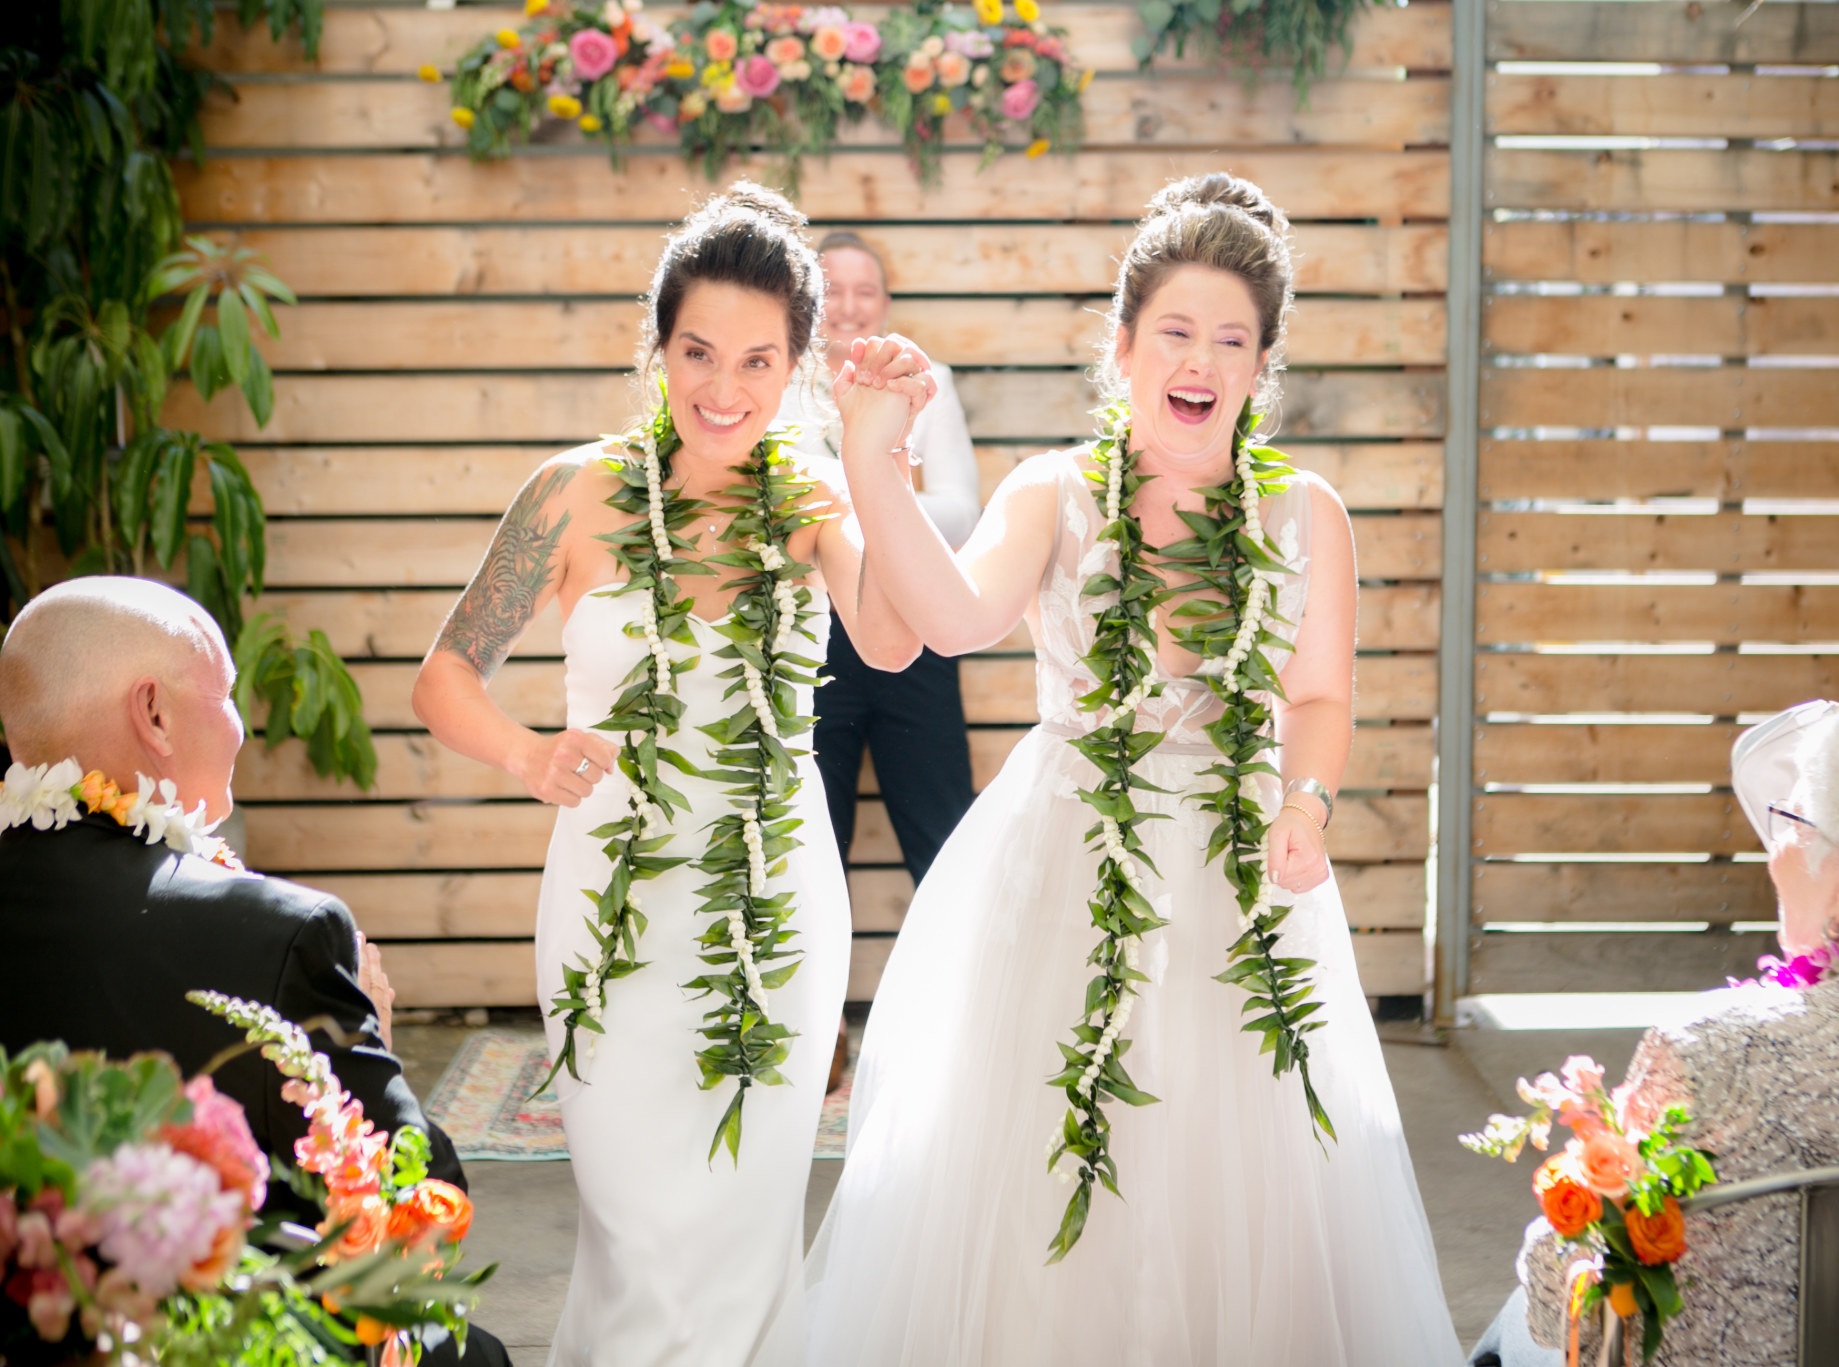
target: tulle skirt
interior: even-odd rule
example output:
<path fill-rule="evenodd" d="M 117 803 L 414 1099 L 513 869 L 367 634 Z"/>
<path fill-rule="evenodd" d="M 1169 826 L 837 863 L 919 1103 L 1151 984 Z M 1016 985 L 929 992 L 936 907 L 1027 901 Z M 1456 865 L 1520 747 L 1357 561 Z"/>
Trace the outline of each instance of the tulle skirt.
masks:
<path fill-rule="evenodd" d="M 1083 1003 L 1096 932 L 1087 907 L 1098 865 L 1082 837 L 1094 818 L 1076 793 L 1096 772 L 1062 737 L 1039 727 L 1024 740 L 948 842 L 917 894 L 877 994 L 855 1079 L 846 1170 L 806 1267 L 812 1367 L 1114 1367 L 1246 1364 L 1261 1367 L 1418 1367 L 1461 1362 L 1390 1083 L 1358 979 L 1339 894 L 1332 881 L 1303 897 L 1285 925 L 1283 953 L 1312 958 L 1325 1027 L 1310 1036 L 1312 1077 L 1340 1140 L 1317 1144 L 1297 1078 L 1274 1079 L 1257 1037 L 1241 1031 L 1241 989 L 1214 982 L 1238 933 L 1236 909 L 1218 866 L 1203 866 L 1208 819 L 1176 796 L 1144 795 L 1139 805 L 1168 815 L 1141 828 L 1162 879 L 1152 881 L 1152 901 L 1171 924 L 1145 937 L 1140 964 L 1149 977 L 1130 1021 L 1127 1069 L 1157 1105 L 1109 1105 L 1122 1200 L 1097 1187 L 1083 1238 L 1060 1265 L 1045 1264 L 1070 1188 L 1046 1170 L 1046 1147 L 1065 1110 L 1065 1094 L 1046 1085 Z M 1163 746 L 1139 770 L 1179 794 L 1214 757 L 1209 748 Z"/>

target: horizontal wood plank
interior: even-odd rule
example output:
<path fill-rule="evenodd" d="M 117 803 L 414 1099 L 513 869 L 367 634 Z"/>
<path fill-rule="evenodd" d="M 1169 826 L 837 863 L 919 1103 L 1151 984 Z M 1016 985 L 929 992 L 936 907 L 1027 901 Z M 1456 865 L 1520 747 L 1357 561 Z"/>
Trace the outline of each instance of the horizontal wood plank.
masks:
<path fill-rule="evenodd" d="M 1719 924 L 1773 919 L 1776 899 L 1765 866 L 1759 863 L 1543 863 L 1492 861 L 1474 865 L 1472 911 L 1474 922 L 1566 922 L 1703 921 Z"/>
<path fill-rule="evenodd" d="M 675 154 L 633 154 L 619 176 L 608 173 L 602 152 L 583 147 L 578 154 L 527 156 L 481 165 L 456 154 L 402 153 L 219 157 L 198 168 L 182 162 L 175 170 L 186 219 L 205 224 L 513 222 L 674 222 L 708 194 L 709 186 Z M 1085 152 L 1074 158 L 1009 159 L 980 175 L 978 154 L 944 154 L 937 186 L 923 187 L 901 153 L 847 152 L 804 168 L 799 204 L 813 219 L 875 217 L 931 221 L 973 219 L 1114 221 L 1134 217 L 1168 179 L 1218 167 L 1218 153 L 1138 152 Z M 1299 149 L 1235 153 L 1233 171 L 1256 182 L 1294 218 L 1447 217 L 1449 191 L 1449 157 L 1443 150 L 1351 151 Z M 745 176 L 776 185 L 785 181 L 784 168 L 771 159 L 740 159 L 724 172 L 724 180 Z"/>
<path fill-rule="evenodd" d="M 537 1006 L 534 941 L 483 942 L 403 942 L 380 944 L 384 968 L 394 989 L 396 1007 L 524 1007 Z"/>
<path fill-rule="evenodd" d="M 240 395 L 227 390 L 205 405 L 187 382 L 174 387 L 164 421 L 232 442 L 323 443 L 534 441 L 574 444 L 625 426 L 635 406 L 632 387 L 622 374 L 549 374 L 290 375 L 275 381 L 275 408 L 267 428 L 257 427 Z M 1446 384 L 1440 371 L 1298 371 L 1285 375 L 1281 434 L 1289 436 L 1426 438 L 1442 435 Z M 965 371 L 956 381 L 973 437 L 1076 441 L 1087 436 L 1096 393 L 1079 370 Z"/>
<path fill-rule="evenodd" d="M 1411 932 L 1384 932 L 1371 934 L 1355 934 L 1352 939 L 1355 963 L 1363 995 L 1370 996 L 1415 996 L 1427 990 L 1430 984 L 1429 966 L 1423 934 Z"/>
<path fill-rule="evenodd" d="M 1632 135 L 1769 139 L 1786 137 L 1827 139 L 1839 130 L 1839 83 L 1817 76 L 1788 77 L 1742 74 L 1564 75 L 1492 72 L 1487 76 L 1486 113 L 1488 131 L 1493 134 Z"/>
<path fill-rule="evenodd" d="M 1701 725 L 1570 725 L 1482 724 L 1475 731 L 1474 776 L 1478 784 L 1555 784 L 1706 783 L 1729 787 L 1731 747 L 1743 727 L 1732 722 Z"/>
<path fill-rule="evenodd" d="M 1478 459 L 1478 493 L 1483 500 L 1555 499 L 1584 500 L 1644 499 L 1681 497 L 1714 498 L 1727 503 L 1753 498 L 1827 498 L 1839 487 L 1839 442 L 1746 442 L 1542 441 L 1482 438 Z"/>
<path fill-rule="evenodd" d="M 1560 354 L 1603 357 L 1678 353 L 1739 357 L 1757 355 L 1839 355 L 1839 297 L 1749 297 L 1736 294 L 1709 298 L 1626 296 L 1545 297 L 1526 295 L 1494 295 L 1487 298 L 1484 316 L 1484 347 L 1495 353 Z M 1832 241 L 1839 250 L 1839 231 Z"/>
<path fill-rule="evenodd" d="M 1493 280 L 1554 280 L 1601 284 L 1622 281 L 1677 281 L 1771 283 L 1831 282 L 1839 279 L 1839 255 L 1832 248 L 1833 227 L 1823 224 L 1702 222 L 1674 219 L 1659 221 L 1516 221 L 1484 225 L 1484 271 Z M 1714 200 L 1710 190 L 1695 207 Z M 1516 4 L 1541 3 L 1546 0 L 1515 0 Z M 1580 0 L 1551 0 L 1562 5 Z"/>
<path fill-rule="evenodd" d="M 1714 569 L 1725 573 L 1776 570 L 1839 570 L 1839 517 L 1746 515 L 1582 514 L 1483 512 L 1477 517 L 1477 565 L 1483 574 L 1573 569 L 1646 571 L 1665 569 Z"/>
<path fill-rule="evenodd" d="M 1839 657 L 1795 654 L 1615 655 L 1529 654 L 1484 652 L 1475 658 L 1476 707 L 1481 714 L 1645 713 L 1690 713 L 1724 717 L 1777 711 L 1811 698 L 1839 696 Z"/>
<path fill-rule="evenodd" d="M 521 7 L 464 6 L 454 9 L 329 5 L 317 62 L 310 63 L 297 36 L 273 42 L 264 25 L 246 31 L 227 17 L 219 22 L 213 41 L 200 52 L 200 60 L 208 69 L 236 73 L 289 73 L 312 69 L 330 74 L 413 76 L 424 62 L 448 68 L 481 39 L 503 27 L 520 27 L 525 20 Z M 1361 14 L 1349 32 L 1355 46 L 1348 60 L 1355 67 L 1401 67 L 1446 71 L 1450 64 L 1450 6 L 1438 3 L 1415 3 L 1409 7 L 1377 8 Z M 1135 72 L 1136 66 L 1129 42 L 1141 29 L 1132 6 L 1060 6 L 1049 14 L 1052 22 L 1068 29 L 1068 47 L 1078 60 L 1104 72 Z M 654 24 L 665 25 L 681 10 L 660 4 L 651 13 Z M 865 6 L 851 11 L 874 16 L 878 7 Z M 1187 63 L 1199 64 L 1192 52 Z"/>
<path fill-rule="evenodd" d="M 1652 793 L 1632 795 L 1513 793 L 1478 794 L 1473 803 L 1472 853 L 1478 858 L 1547 853 L 1706 853 L 1726 855 L 1760 849 L 1759 843 L 1735 798 L 1728 794 L 1686 794 Z"/>
<path fill-rule="evenodd" d="M 1431 77 L 1406 82 L 1347 79 L 1318 81 L 1302 105 L 1287 84 L 1165 74 L 1150 78 L 1122 76 L 1095 82 L 1083 98 L 1084 148 L 1147 145 L 1175 147 L 1247 147 L 1301 144 L 1386 147 L 1448 143 L 1448 81 Z M 283 83 L 246 84 L 207 105 L 202 132 L 210 150 L 352 150 L 375 151 L 465 147 L 466 135 L 451 121 L 449 88 L 405 80 L 300 79 Z M 898 135 L 887 125 L 874 119 L 839 129 L 839 146 L 856 149 L 900 146 Z M 961 115 L 945 121 L 944 146 L 982 150 L 983 139 Z M 541 134 L 545 146 L 593 144 L 570 126 L 550 121 Z M 675 149 L 678 136 L 642 127 L 635 146 Z"/>
<path fill-rule="evenodd" d="M 1493 427 L 1703 425 L 1729 429 L 1756 427 L 1804 428 L 1828 425 L 1839 419 L 1839 397 L 1831 371 L 1819 369 L 1786 369 L 1674 367 L 1639 369 L 1601 367 L 1586 369 L 1485 368 L 1482 373 L 1482 422 Z"/>
<path fill-rule="evenodd" d="M 1641 991 L 1697 991 L 1723 987 L 1729 977 L 1754 976 L 1757 956 L 1776 949 L 1772 935 L 1736 934 L 1714 930 L 1697 933 L 1582 932 L 1562 933 L 1488 933 L 1474 938 L 1470 951 L 1470 991 L 1476 993 L 1549 992 L 1627 992 L 1636 984 Z"/>
<path fill-rule="evenodd" d="M 638 295 L 648 289 L 664 235 L 658 228 L 598 224 L 498 226 L 487 224 L 254 228 L 213 233 L 212 237 L 259 253 L 301 298 L 606 295 Z M 887 262 L 890 288 L 897 298 L 915 294 L 1104 294 L 1114 286 L 1118 259 L 1134 230 L 1127 224 L 975 223 L 947 226 L 870 221 L 850 222 Z M 1436 293 L 1447 287 L 1447 229 L 1434 223 L 1393 226 L 1305 223 L 1294 228 L 1296 287 L 1300 293 Z M 818 236 L 835 221 L 816 220 L 811 231 Z"/>
<path fill-rule="evenodd" d="M 1654 62 L 1688 64 L 1818 64 L 1832 62 L 1839 53 L 1839 13 L 1820 3 L 1791 3 L 1775 0 L 1752 11 L 1684 0 L 1662 0 L 1640 4 L 1567 0 L 1516 0 L 1492 8 L 1486 35 L 1490 61 L 1572 60 L 1594 62 Z"/>
<path fill-rule="evenodd" d="M 1607 641 L 1743 643 L 1747 641 L 1786 642 L 1829 640 L 1839 619 L 1839 586 L 1586 584 L 1484 583 L 1476 591 L 1477 641 L 1483 645 Z"/>
<path fill-rule="evenodd" d="M 1701 212 L 1710 204 L 1725 212 L 1825 211 L 1839 198 L 1839 152 L 1816 150 L 1773 151 L 1757 149 L 1707 150 L 1674 148 L 1549 150 L 1495 147 L 1486 153 L 1486 202 L 1491 209 L 1553 209 L 1586 212 Z"/>

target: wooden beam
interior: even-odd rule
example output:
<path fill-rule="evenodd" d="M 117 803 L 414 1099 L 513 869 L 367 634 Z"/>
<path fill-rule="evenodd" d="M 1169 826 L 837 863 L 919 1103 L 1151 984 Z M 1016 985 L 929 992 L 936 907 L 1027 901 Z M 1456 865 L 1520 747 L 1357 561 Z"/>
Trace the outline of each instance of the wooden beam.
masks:
<path fill-rule="evenodd" d="M 1542 784 L 1705 783 L 1729 787 L 1731 746 L 1744 728 L 1732 722 L 1700 725 L 1600 724 L 1573 725 L 1481 724 L 1476 729 L 1474 776 L 1477 783 L 1516 785 Z"/>
<path fill-rule="evenodd" d="M 1519 863 L 1496 861 L 1475 864 L 1473 910 L 1475 922 L 1556 922 L 1707 921 L 1716 924 L 1774 919 L 1776 898 L 1762 863 Z"/>
<path fill-rule="evenodd" d="M 1092 84 L 1083 100 L 1085 149 L 1127 146 L 1220 148 L 1306 144 L 1390 148 L 1448 142 L 1448 83 L 1439 77 L 1407 81 L 1323 80 L 1311 87 L 1306 105 L 1285 85 L 1162 73 L 1152 78 L 1122 75 Z M 202 128 L 206 144 L 212 151 L 460 149 L 467 137 L 450 119 L 450 89 L 417 81 L 332 79 L 242 85 L 207 104 Z M 900 147 L 898 134 L 878 119 L 839 129 L 838 146 L 857 150 Z M 981 152 L 984 140 L 962 115 L 946 120 L 943 146 Z M 544 146 L 602 147 L 567 125 L 552 121 L 544 126 Z M 636 147 L 675 150 L 679 136 L 641 127 Z"/>
<path fill-rule="evenodd" d="M 1660 148 L 1637 150 L 1580 149 L 1575 151 L 1496 147 L 1487 152 L 1488 202 L 1491 208 L 1571 210 L 1581 212 L 1698 212 L 1713 204 L 1722 212 L 1826 211 L 1839 195 L 1839 153 L 1821 150 L 1779 152 L 1753 149 L 1715 150 Z"/>
<path fill-rule="evenodd" d="M 663 238 L 658 228 L 595 224 L 496 226 L 487 224 L 255 228 L 211 233 L 212 238 L 257 252 L 303 298 L 639 295 L 648 289 Z M 1134 231 L 1130 224 L 984 223 L 942 226 L 819 219 L 812 232 L 847 221 L 884 257 L 895 297 L 941 293 L 1038 295 L 1103 294 L 1114 288 L 1119 257 Z M 1440 293 L 1447 283 L 1446 230 L 1438 224 L 1378 225 L 1303 223 L 1294 228 L 1298 293 Z"/>
<path fill-rule="evenodd" d="M 1759 850 L 1759 842 L 1733 796 L 1726 794 L 1647 793 L 1634 795 L 1515 793 L 1478 794 L 1474 801 L 1473 848 L 1476 858 L 1499 858 L 1507 855 L 1558 853 L 1631 853 L 1730 854 Z"/>
<path fill-rule="evenodd" d="M 275 380 L 275 409 L 267 428 L 257 428 L 240 394 L 227 390 L 205 405 L 187 382 L 175 386 L 163 416 L 169 424 L 237 443 L 432 442 L 550 442 L 568 446 L 625 426 L 634 407 L 632 389 L 624 375 L 607 373 L 545 374 L 327 375 L 297 374 Z M 1294 371 L 1284 376 L 1283 428 L 1288 437 L 1424 438 L 1442 435 L 1444 389 L 1440 370 L 1362 371 Z M 964 371 L 957 384 L 974 437 L 1066 441 L 1086 438 L 1096 394 L 1079 370 Z"/>
<path fill-rule="evenodd" d="M 1488 501 L 1545 498 L 1594 500 L 1709 497 L 1728 503 L 1751 498 L 1825 498 L 1839 487 L 1839 442 L 1744 442 L 1548 441 L 1482 439 L 1479 457 L 1479 494 Z"/>
<path fill-rule="evenodd" d="M 1642 991 L 1698 991 L 1723 987 L 1729 977 L 1754 977 L 1757 956 L 1776 949 L 1772 935 L 1711 931 L 1695 933 L 1567 932 L 1525 933 L 1497 932 L 1478 936 L 1470 952 L 1471 992 L 1478 993 L 1548 992 L 1558 989 L 1575 992 L 1626 992 L 1636 983 Z"/>
<path fill-rule="evenodd" d="M 534 942 L 525 940 L 481 942 L 400 942 L 379 945 L 385 970 L 395 991 L 395 1004 L 400 1007 L 525 1007 L 538 1005 L 536 997 Z"/>
<path fill-rule="evenodd" d="M 527 156 L 486 164 L 439 153 L 315 154 L 213 158 L 202 167 L 182 164 L 175 169 L 186 219 L 210 225 L 338 223 L 355 224 L 516 221 L 674 222 L 681 219 L 711 188 L 675 154 L 633 154 L 618 177 L 607 172 L 602 151 L 584 147 L 577 155 Z M 1045 219 L 1107 222 L 1134 217 L 1168 179 L 1217 167 L 1218 153 L 1082 152 L 1070 165 L 1057 157 L 1005 159 L 1000 169 L 979 175 L 979 155 L 945 153 L 937 186 L 923 187 L 901 153 L 843 152 L 805 167 L 798 202 L 812 218 L 879 217 L 910 220 Z M 1233 171 L 1257 183 L 1294 218 L 1444 217 L 1448 207 L 1448 156 L 1442 151 L 1288 149 L 1235 154 Z M 744 176 L 776 185 L 784 181 L 784 166 L 770 159 L 737 159 L 724 173 L 724 180 Z"/>
<path fill-rule="evenodd" d="M 1769 139 L 1791 137 L 1806 139 L 1831 138 L 1839 128 L 1839 86 L 1825 77 L 1760 76 L 1745 74 L 1562 75 L 1498 72 L 1489 75 L 1487 94 L 1488 131 L 1492 134 L 1627 135 Z"/>
<path fill-rule="evenodd" d="M 227 18 L 219 21 L 213 40 L 196 57 L 206 69 L 236 73 L 290 73 L 312 69 L 323 73 L 412 76 L 424 62 L 448 68 L 475 44 L 501 27 L 519 28 L 525 20 L 521 7 L 503 6 L 448 9 L 344 5 L 327 7 L 317 63 L 309 63 L 297 36 L 274 42 L 263 25 L 246 30 Z M 1387 66 L 1447 71 L 1450 61 L 1450 6 L 1435 2 L 1364 11 L 1351 26 L 1353 49 L 1347 60 L 1355 68 Z M 1079 60 L 1105 72 L 1134 73 L 1137 67 L 1129 43 L 1141 30 L 1132 5 L 1062 6 L 1050 13 L 1051 21 L 1067 28 L 1069 48 Z M 680 12 L 680 7 L 661 5 L 649 12 L 655 24 L 666 25 Z M 886 7 L 865 6 L 851 12 L 877 17 Z M 1199 55 L 1191 51 L 1186 66 L 1200 66 Z M 1158 70 L 1175 62 L 1168 56 L 1158 58 Z"/>
<path fill-rule="evenodd" d="M 1415 996 L 1427 990 L 1430 980 L 1423 935 L 1417 932 L 1391 932 L 1371 934 L 1356 934 L 1352 940 L 1355 962 L 1363 994 L 1369 996 Z"/>
<path fill-rule="evenodd" d="M 1824 570 L 1839 568 L 1839 518 L 1827 516 L 1778 516 L 1731 513 L 1703 515 L 1482 512 L 1477 518 L 1478 568 L 1488 574 L 1571 569 L 1605 569 L 1639 571 L 1670 569 L 1709 569 L 1727 573 L 1778 570 Z"/>
<path fill-rule="evenodd" d="M 1685 348 L 1698 355 L 1830 355 L 1839 352 L 1839 299 L 1729 295 L 1718 297 L 1613 296 L 1547 297 L 1528 295 L 1493 295 L 1486 305 L 1484 328 L 1486 349 L 1499 353 L 1558 354 L 1597 356 L 1671 354 Z"/>
<path fill-rule="evenodd" d="M 1743 643 L 1830 640 L 1834 623 L 1839 620 L 1839 586 L 1743 585 L 1551 584 L 1523 583 L 1479 584 L 1477 591 L 1477 639 L 1481 645 L 1607 641 Z"/>
<path fill-rule="evenodd" d="M 1750 11 L 1687 0 L 1660 0 L 1638 6 L 1565 0 L 1518 0 L 1491 13 L 1487 34 L 1489 59 L 1500 61 L 1571 60 L 1595 62 L 1652 62 L 1686 64 L 1827 63 L 1839 52 L 1839 15 L 1818 3 L 1773 3 Z"/>
<path fill-rule="evenodd" d="M 1554 280 L 1590 283 L 1684 281 L 1771 283 L 1831 282 L 1839 279 L 1839 255 L 1832 247 L 1834 229 L 1828 224 L 1765 224 L 1712 223 L 1675 219 L 1653 222 L 1583 221 L 1558 222 L 1530 220 L 1487 224 L 1484 229 L 1484 268 L 1493 280 Z M 1515 0 L 1520 4 L 1570 4 L 1576 0 Z M 1712 202 L 1709 192 L 1699 203 Z"/>
<path fill-rule="evenodd" d="M 1779 710 L 1811 698 L 1839 695 L 1839 657 L 1820 655 L 1648 655 L 1543 655 L 1484 652 L 1476 657 L 1477 713 L 1540 715 L 1580 712 L 1685 713 L 1726 717 Z"/>
<path fill-rule="evenodd" d="M 1839 407 L 1830 373 L 1820 369 L 1780 369 L 1673 367 L 1638 369 L 1604 367 L 1587 369 L 1488 368 L 1483 370 L 1482 422 L 1495 427 L 1567 426 L 1588 427 L 1704 425 L 1722 428 L 1825 426 L 1839 418 Z"/>

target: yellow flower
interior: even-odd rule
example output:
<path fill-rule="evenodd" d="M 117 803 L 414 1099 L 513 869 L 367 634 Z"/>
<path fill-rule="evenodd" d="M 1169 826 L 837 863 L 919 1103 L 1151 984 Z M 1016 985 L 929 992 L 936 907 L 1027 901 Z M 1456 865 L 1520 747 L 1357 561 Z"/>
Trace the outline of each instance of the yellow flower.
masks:
<path fill-rule="evenodd" d="M 933 96 L 932 101 L 932 108 L 934 113 L 940 116 L 948 115 L 951 111 L 952 106 L 950 96 L 941 93 Z"/>
<path fill-rule="evenodd" d="M 463 129 L 471 129 L 475 121 L 475 114 L 471 109 L 463 107 L 456 107 L 451 110 L 451 117 L 454 123 Z"/>
<path fill-rule="evenodd" d="M 422 64 L 417 71 L 421 80 L 430 83 L 437 83 L 441 78 L 438 68 L 432 64 Z"/>
<path fill-rule="evenodd" d="M 1051 147 L 1051 141 L 1042 137 L 1034 141 L 1027 147 L 1025 155 L 1030 158 L 1037 158 L 1045 154 Z"/>
<path fill-rule="evenodd" d="M 718 90 L 723 89 L 732 84 L 732 75 L 728 62 L 713 62 L 704 68 L 701 74 L 701 83 L 705 88 Z"/>
<path fill-rule="evenodd" d="M 534 16 L 545 12 L 549 6 L 549 0 L 525 0 L 524 9 L 526 16 Z"/>
<path fill-rule="evenodd" d="M 695 68 L 692 62 L 680 57 L 674 59 L 663 68 L 663 75 L 669 78 L 681 80 L 691 78 L 695 73 Z"/>
<path fill-rule="evenodd" d="M 987 25 L 995 25 L 1001 23 L 1003 14 L 1002 0 L 975 0 L 974 7 L 978 18 L 981 23 Z"/>
<path fill-rule="evenodd" d="M 582 106 L 579 100 L 572 96 L 557 93 L 550 96 L 547 101 L 547 107 L 550 113 L 558 118 L 572 120 L 578 118 L 582 112 Z"/>
<path fill-rule="evenodd" d="M 1077 86 L 1077 91 L 1082 94 L 1091 83 L 1095 72 L 1091 69 L 1082 70 Z"/>
<path fill-rule="evenodd" d="M 592 114 L 584 114 L 578 121 L 579 128 L 585 133 L 591 134 L 599 131 L 602 127 L 602 122 L 598 117 Z"/>
<path fill-rule="evenodd" d="M 1026 23 L 1034 23 L 1039 17 L 1039 6 L 1036 0 L 1014 0 L 1015 11 L 1019 19 Z"/>
<path fill-rule="evenodd" d="M 521 43 L 520 37 L 516 31 L 509 28 L 498 30 L 495 36 L 497 42 L 502 49 L 514 50 L 520 47 Z"/>

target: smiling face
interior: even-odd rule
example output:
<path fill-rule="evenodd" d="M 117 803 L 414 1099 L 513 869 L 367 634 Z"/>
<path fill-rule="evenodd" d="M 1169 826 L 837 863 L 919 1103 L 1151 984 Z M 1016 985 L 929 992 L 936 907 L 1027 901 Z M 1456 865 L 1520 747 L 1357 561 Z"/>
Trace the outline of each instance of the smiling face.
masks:
<path fill-rule="evenodd" d="M 1178 461 L 1212 457 L 1229 450 L 1234 425 L 1247 397 L 1253 393 L 1267 353 L 1259 350 L 1260 322 L 1251 292 L 1239 276 L 1205 266 L 1187 264 L 1172 271 L 1140 309 L 1133 330 L 1120 329 L 1116 340 L 1118 369 L 1129 384 L 1134 444 L 1164 459 Z"/>
<path fill-rule="evenodd" d="M 870 254 L 853 248 L 839 247 L 824 253 L 821 259 L 826 281 L 824 330 L 834 365 L 839 363 L 855 339 L 885 334 L 887 328 L 889 297 L 879 262 Z"/>
<path fill-rule="evenodd" d="M 777 415 L 793 367 L 788 345 L 787 308 L 772 295 L 733 284 L 698 281 L 685 291 L 672 334 L 662 345 L 671 417 L 690 454 L 729 466 L 740 465 Z"/>

